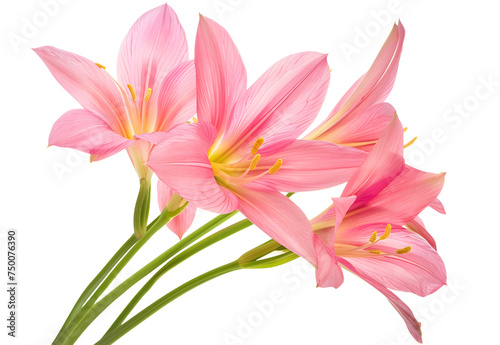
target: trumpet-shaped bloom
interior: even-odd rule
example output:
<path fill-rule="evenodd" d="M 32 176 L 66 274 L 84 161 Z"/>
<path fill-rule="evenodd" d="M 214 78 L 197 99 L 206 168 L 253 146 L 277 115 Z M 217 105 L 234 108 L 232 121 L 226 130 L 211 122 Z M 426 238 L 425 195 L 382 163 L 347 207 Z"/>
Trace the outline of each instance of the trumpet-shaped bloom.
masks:
<path fill-rule="evenodd" d="M 426 232 L 418 218 L 419 213 L 425 208 L 434 204 L 444 182 L 444 174 L 434 174 L 423 172 L 405 165 L 402 155 L 403 147 L 403 128 L 395 115 L 389 126 L 357 172 L 350 178 L 340 198 L 334 198 L 332 206 L 311 221 L 314 230 L 318 259 L 317 282 L 320 287 L 338 287 L 344 282 L 341 267 L 354 273 L 372 285 L 386 296 L 404 319 L 412 335 L 417 341 L 421 341 L 420 326 L 409 308 L 396 296 L 389 289 L 414 293 L 420 296 L 425 296 L 434 292 L 447 282 L 444 264 L 433 246 L 424 237 Z M 418 228 L 418 232 L 403 228 L 405 224 L 410 224 L 409 228 Z"/>
<path fill-rule="evenodd" d="M 345 94 L 331 112 L 327 119 L 304 138 L 314 140 L 320 140 L 353 147 L 367 151 L 371 150 L 386 128 L 395 114 L 395 110 L 392 105 L 384 102 L 392 89 L 396 76 L 403 45 L 405 33 L 403 25 L 400 23 L 394 26 L 390 34 L 368 72 L 359 78 Z"/>
<path fill-rule="evenodd" d="M 313 121 L 323 102 L 329 81 L 329 70 L 325 55 L 312 52 L 299 53 L 286 57 L 271 67 L 248 89 L 246 85 L 246 71 L 238 51 L 228 33 L 212 20 L 200 16 L 195 51 L 195 59 L 197 86 L 197 114 L 199 123 L 181 125 L 166 133 L 156 133 L 139 136 L 156 144 L 147 163 L 163 182 L 196 207 L 219 213 L 226 213 L 238 209 L 254 223 L 278 242 L 315 264 L 316 258 L 311 225 L 301 210 L 280 192 L 291 192 L 320 189 L 345 182 L 366 158 L 366 154 L 359 150 L 318 141 L 305 141 L 296 139 Z"/>
<path fill-rule="evenodd" d="M 114 80 L 106 71 L 104 66 L 72 53 L 48 46 L 35 49 L 58 82 L 79 102 L 83 109 L 70 110 L 57 120 L 52 129 L 49 139 L 49 145 L 74 148 L 91 154 L 91 161 L 104 159 L 126 148 L 136 170 L 141 178 L 150 177 L 150 171 L 145 164 L 151 149 L 150 143 L 134 139 L 135 134 L 158 131 L 167 131 L 174 126 L 185 122 L 195 114 L 195 80 L 194 61 L 188 61 L 188 52 L 185 34 L 173 10 L 166 4 L 143 14 L 132 27 L 122 43 L 118 58 L 118 81 Z"/>

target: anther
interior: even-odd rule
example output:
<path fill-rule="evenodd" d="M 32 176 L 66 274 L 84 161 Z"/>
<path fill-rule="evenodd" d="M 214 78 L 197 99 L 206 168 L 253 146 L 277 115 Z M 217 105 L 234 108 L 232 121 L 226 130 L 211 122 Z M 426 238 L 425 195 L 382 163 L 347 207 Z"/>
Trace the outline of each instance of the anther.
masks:
<path fill-rule="evenodd" d="M 260 147 L 261 147 L 264 142 L 264 138 L 261 137 L 257 139 L 253 145 L 251 152 L 252 155 L 255 155 Z"/>
<path fill-rule="evenodd" d="M 391 232 L 392 229 L 391 224 L 387 224 L 386 228 L 383 235 L 379 238 L 380 242 L 382 240 L 388 239 L 387 238 L 390 236 Z"/>
<path fill-rule="evenodd" d="M 417 139 L 417 137 L 414 137 L 414 138 L 409 141 L 409 142 L 404 145 L 404 148 L 406 148 L 412 145 Z"/>
<path fill-rule="evenodd" d="M 282 159 L 278 159 L 275 163 L 269 170 L 269 174 L 273 174 L 277 172 L 281 167 L 283 163 Z"/>
<path fill-rule="evenodd" d="M 136 99 L 136 94 L 131 84 L 127 84 L 127 86 L 129 90 L 133 101 L 137 100 Z"/>
<path fill-rule="evenodd" d="M 195 117 L 193 117 L 192 120 L 193 123 L 198 123 L 198 119 Z"/>
<path fill-rule="evenodd" d="M 377 235 L 377 231 L 374 231 L 371 236 L 369 240 L 369 242 L 374 243 L 376 241 Z"/>
<path fill-rule="evenodd" d="M 256 168 L 259 161 L 261 157 L 261 156 L 262 155 L 258 154 L 254 156 L 251 162 L 250 167 L 250 168 L 248 169 L 253 170 Z"/>
<path fill-rule="evenodd" d="M 106 67 L 101 64 L 97 63 L 94 64 L 96 65 L 100 68 L 102 69 L 106 69 Z"/>
<path fill-rule="evenodd" d="M 411 247 L 409 246 L 407 247 L 406 247 L 402 249 L 400 249 L 396 251 L 398 255 L 399 254 L 405 254 L 410 252 L 411 251 Z"/>
<path fill-rule="evenodd" d="M 383 253 L 382 252 L 381 250 L 369 250 L 369 253 L 375 254 L 379 255 Z"/>
<path fill-rule="evenodd" d="M 152 90 L 150 89 L 152 88 L 148 88 L 145 95 L 144 100 L 147 102 L 149 99 L 151 95 Z"/>

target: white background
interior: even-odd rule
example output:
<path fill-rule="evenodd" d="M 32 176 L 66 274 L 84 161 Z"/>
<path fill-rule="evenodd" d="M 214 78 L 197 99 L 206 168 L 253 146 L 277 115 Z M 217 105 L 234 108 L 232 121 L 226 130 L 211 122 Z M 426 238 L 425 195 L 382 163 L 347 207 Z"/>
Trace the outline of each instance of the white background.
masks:
<path fill-rule="evenodd" d="M 448 211 L 447 217 L 429 210 L 423 217 L 438 243 L 438 248 L 448 268 L 449 285 L 427 299 L 401 294 L 424 324 L 424 344 L 497 344 L 500 305 L 498 272 L 500 235 L 498 221 L 498 153 L 494 152 L 500 127 L 500 32 L 499 9 L 494 1 L 367 0 L 361 1 L 220 0 L 230 8 L 223 15 L 215 10 L 215 0 L 170 1 L 186 31 L 192 52 L 199 12 L 220 22 L 230 32 L 242 55 L 252 82 L 276 60 L 294 52 L 312 50 L 328 53 L 333 75 L 329 95 L 319 117 L 324 117 L 354 80 L 367 70 L 394 23 L 400 17 L 407 31 L 398 77 L 389 101 L 396 107 L 404 125 L 409 127 L 407 137 L 420 136 L 416 144 L 405 151 L 408 161 L 420 169 L 448 173 L 441 197 Z M 3 320 L 0 324 L 1 344 L 49 345 L 83 288 L 132 232 L 132 213 L 138 187 L 137 178 L 125 151 L 102 162 L 89 164 L 87 155 L 55 147 L 46 149 L 48 134 L 54 121 L 66 111 L 79 106 L 57 83 L 40 60 L 29 48 L 48 44 L 80 54 L 115 71 L 117 50 L 124 36 L 138 16 L 163 2 L 155 0 L 64 0 L 44 23 L 41 4 L 36 0 L 3 1 L 0 17 L 1 28 L 0 95 L 2 105 L 0 127 L 0 226 L 2 233 L 0 272 L 6 271 L 5 230 L 12 227 L 19 231 L 19 318 L 18 339 L 7 338 Z M 346 282 L 339 290 L 315 288 L 314 275 L 306 265 L 296 261 L 277 269 L 237 273 L 220 278 L 182 297 L 122 338 L 117 344 L 232 344 L 223 338 L 229 334 L 239 338 L 234 344 L 307 344 L 380 345 L 413 344 L 401 319 L 382 295 L 357 278 L 346 274 Z M 239 234 L 178 267 L 158 283 L 139 307 L 145 306 L 188 279 L 230 260 L 267 239 L 257 228 Z M 157 234 L 119 278 L 119 282 L 175 242 L 177 238 L 166 229 Z M 105 312 L 81 339 L 80 344 L 94 344 L 140 285 Z M 310 217 L 320 212 L 340 189 L 298 195 L 294 199 Z M 266 301 L 274 292 L 283 296 L 272 312 L 261 320 L 254 302 Z M 38 23 L 37 31 L 16 47 L 8 40 L 13 34 L 23 37 L 22 28 L 26 20 Z M 261 322 L 245 334 L 238 333 L 238 326 L 250 317 Z M 0 320 L 7 318 L 7 294 L 0 297 Z M 213 216 L 202 211 L 194 224 L 199 226 Z M 391 12 L 389 21 L 376 21 L 377 14 Z M 481 85 L 488 78 L 496 83 L 489 91 Z M 53 170 L 56 165 L 68 168 L 61 177 Z M 464 104 L 467 109 L 462 115 L 450 113 Z M 341 49 L 348 46 L 357 50 L 350 56 Z M 359 31 L 369 36 L 362 45 Z M 152 217 L 159 212 L 154 204 Z"/>

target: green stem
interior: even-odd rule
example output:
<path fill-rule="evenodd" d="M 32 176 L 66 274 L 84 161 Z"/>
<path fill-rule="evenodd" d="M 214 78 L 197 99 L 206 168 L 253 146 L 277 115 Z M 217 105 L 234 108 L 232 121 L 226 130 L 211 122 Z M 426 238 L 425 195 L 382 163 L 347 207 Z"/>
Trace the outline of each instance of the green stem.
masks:
<path fill-rule="evenodd" d="M 230 263 L 210 271 L 199 276 L 180 286 L 156 301 L 133 317 L 122 325 L 114 329 L 108 333 L 94 345 L 105 345 L 112 344 L 139 324 L 159 310 L 187 292 L 215 278 L 234 271 L 241 269 L 240 264 L 236 261 Z"/>
<path fill-rule="evenodd" d="M 252 224 L 249 220 L 245 219 L 221 230 L 198 242 L 179 254 L 167 263 L 159 270 L 156 273 L 141 289 L 134 297 L 118 317 L 107 332 L 108 333 L 122 324 L 135 307 L 143 297 L 163 275 L 176 266 L 204 249 L 238 232 L 252 225 Z"/>
<path fill-rule="evenodd" d="M 60 333 L 63 331 L 74 318 L 81 308 L 99 285 L 120 260 L 138 240 L 133 234 L 122 246 L 103 268 L 90 283 L 83 292 L 75 304 L 68 317 L 62 327 Z"/>
<path fill-rule="evenodd" d="M 74 343 L 85 330 L 109 305 L 123 294 L 132 286 L 149 274 L 173 256 L 236 214 L 237 210 L 229 214 L 219 215 L 174 245 L 145 266 L 130 277 L 96 303 L 97 298 L 93 299 L 92 304 L 87 303 L 78 315 L 78 319 L 71 325 L 72 327 L 66 333 L 66 337 L 58 338 L 54 341 L 53 345 L 69 345 Z M 143 238 L 147 236 L 152 229 L 150 229 Z M 105 289 L 100 291 L 99 297 Z"/>
<path fill-rule="evenodd" d="M 147 224 L 149 212 L 150 204 L 151 186 L 151 182 L 149 178 L 144 178 L 140 180 L 140 188 L 137 199 L 134 212 L 134 220 L 133 218 L 134 230 L 135 236 L 139 239 L 146 233 L 147 229 Z"/>
<path fill-rule="evenodd" d="M 121 325 L 107 332 L 95 345 L 107 345 L 112 344 L 138 325 L 144 321 L 162 308 L 187 292 L 215 278 L 237 270 L 249 268 L 269 268 L 281 265 L 296 259 L 298 256 L 292 252 L 288 252 L 268 259 L 257 260 L 252 262 L 248 262 L 243 265 L 237 260 L 205 273 L 191 280 L 168 293 L 150 305 Z M 270 250 L 266 255 L 274 251 L 275 249 Z"/>

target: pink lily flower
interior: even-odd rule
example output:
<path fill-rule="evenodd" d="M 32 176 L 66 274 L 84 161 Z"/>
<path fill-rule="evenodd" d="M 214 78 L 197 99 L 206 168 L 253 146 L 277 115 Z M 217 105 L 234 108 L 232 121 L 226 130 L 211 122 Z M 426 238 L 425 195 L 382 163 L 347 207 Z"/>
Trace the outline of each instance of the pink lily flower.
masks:
<path fill-rule="evenodd" d="M 152 145 L 148 142 L 135 139 L 133 135 L 158 131 L 167 131 L 174 126 L 185 122 L 195 115 L 195 78 L 194 61 L 188 61 L 188 50 L 185 34 L 174 11 L 166 3 L 146 13 L 137 20 L 128 33 L 121 46 L 118 58 L 118 81 L 114 80 L 101 65 L 78 55 L 49 46 L 34 49 L 60 84 L 79 102 L 83 109 L 70 110 L 57 120 L 52 129 L 49 139 L 49 145 L 78 149 L 91 155 L 91 161 L 104 159 L 122 150 L 126 149 L 140 178 L 150 180 L 152 174 L 146 164 Z"/>
<path fill-rule="evenodd" d="M 156 144 L 152 151 L 148 164 L 161 180 L 181 196 L 197 207 L 219 213 L 227 213 L 238 209 L 256 225 L 281 244 L 315 264 L 316 258 L 311 226 L 305 215 L 296 205 L 280 192 L 291 192 L 320 189 L 345 182 L 367 156 L 362 151 L 329 143 L 296 139 L 314 120 L 323 102 L 329 82 L 329 70 L 325 55 L 313 52 L 308 52 L 291 55 L 278 62 L 268 70 L 247 90 L 246 71 L 238 51 L 228 33 L 220 26 L 210 19 L 200 16 L 195 51 L 198 123 L 181 125 L 166 133 L 155 133 L 137 136 Z"/>
<path fill-rule="evenodd" d="M 404 224 L 410 224 L 410 228 L 419 223 L 418 216 L 421 211 L 434 203 L 444 184 L 444 174 L 435 174 L 423 172 L 405 165 L 402 155 L 403 147 L 403 128 L 395 115 L 389 126 L 357 172 L 349 180 L 340 198 L 334 198 L 332 206 L 311 221 L 314 232 L 318 258 L 317 282 L 319 287 L 339 287 L 343 281 L 342 268 L 348 270 L 362 278 L 386 296 L 406 322 L 408 328 L 415 339 L 421 343 L 420 325 L 409 308 L 389 289 L 414 293 L 420 296 L 425 296 L 437 291 L 446 281 L 446 271 L 442 260 L 432 245 L 415 231 L 404 228 Z"/>
<path fill-rule="evenodd" d="M 394 84 L 402 51 L 405 33 L 404 26 L 400 23 L 394 26 L 389 36 L 369 70 L 354 83 L 333 109 L 327 119 L 307 135 L 304 139 L 315 140 L 320 140 L 357 148 L 366 151 L 370 151 L 387 127 L 393 117 L 395 110 L 393 106 L 384 102 L 392 89 Z"/>

